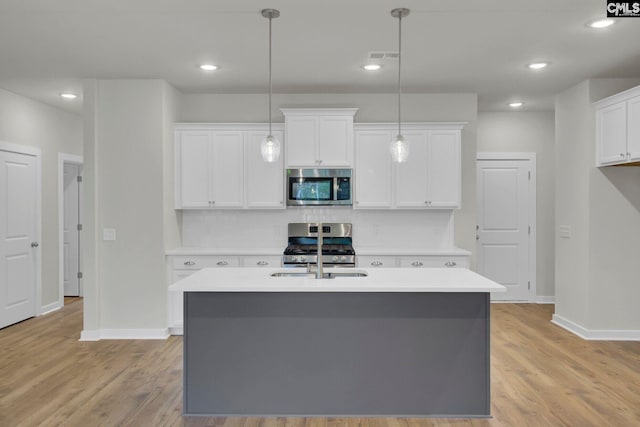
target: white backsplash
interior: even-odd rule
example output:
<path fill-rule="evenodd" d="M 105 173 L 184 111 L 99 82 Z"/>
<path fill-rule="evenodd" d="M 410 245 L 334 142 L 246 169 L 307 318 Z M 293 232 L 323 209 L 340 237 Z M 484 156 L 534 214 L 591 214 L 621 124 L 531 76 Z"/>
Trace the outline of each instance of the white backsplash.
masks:
<path fill-rule="evenodd" d="M 183 247 L 216 248 L 285 248 L 287 240 L 287 224 L 291 222 L 349 222 L 353 224 L 353 240 L 356 251 L 366 248 L 405 249 L 453 249 L 454 229 L 453 210 L 396 210 L 390 211 L 354 210 L 346 207 L 314 208 L 306 207 L 281 210 L 228 210 L 184 210 L 183 215 Z"/>

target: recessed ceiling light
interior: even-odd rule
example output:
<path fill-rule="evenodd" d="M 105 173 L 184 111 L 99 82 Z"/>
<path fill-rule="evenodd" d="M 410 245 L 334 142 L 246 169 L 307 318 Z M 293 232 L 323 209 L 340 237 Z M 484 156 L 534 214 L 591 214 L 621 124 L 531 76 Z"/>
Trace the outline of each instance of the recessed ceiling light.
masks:
<path fill-rule="evenodd" d="M 73 93 L 61 93 L 60 96 L 65 99 L 75 99 L 79 96 Z"/>
<path fill-rule="evenodd" d="M 199 66 L 200 69 L 204 71 L 215 71 L 219 69 L 219 67 L 215 65 L 211 64 L 203 64 Z"/>
<path fill-rule="evenodd" d="M 508 105 L 513 108 L 518 108 L 524 105 L 524 102 L 520 101 L 512 101 L 514 102 L 510 102 Z"/>
<path fill-rule="evenodd" d="M 368 71 L 376 71 L 381 69 L 382 67 L 382 65 L 378 64 L 368 64 L 363 66 L 362 67 L 362 68 Z"/>
<path fill-rule="evenodd" d="M 587 26 L 591 28 L 598 29 L 609 27 L 615 23 L 615 19 L 605 18 L 604 19 L 600 19 L 591 21 L 587 23 Z"/>
<path fill-rule="evenodd" d="M 535 62 L 527 65 L 528 68 L 534 70 L 539 70 L 545 68 L 549 65 L 549 62 Z"/>

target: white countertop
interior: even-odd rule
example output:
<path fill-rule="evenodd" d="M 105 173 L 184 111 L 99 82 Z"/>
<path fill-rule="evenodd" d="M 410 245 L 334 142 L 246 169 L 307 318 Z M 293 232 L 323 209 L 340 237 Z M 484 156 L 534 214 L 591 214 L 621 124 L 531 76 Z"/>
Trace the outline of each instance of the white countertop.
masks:
<path fill-rule="evenodd" d="M 165 255 L 172 256 L 225 255 L 238 255 L 249 256 L 253 255 L 270 256 L 280 256 L 283 254 L 284 247 L 273 248 L 203 248 L 187 247 L 175 248 L 167 251 Z M 356 248 L 356 254 L 363 256 L 464 256 L 468 256 L 472 253 L 466 250 L 458 248 L 444 249 L 429 249 L 381 248 Z"/>
<path fill-rule="evenodd" d="M 305 271 L 303 269 L 237 268 L 205 268 L 169 286 L 169 291 L 222 292 L 455 292 L 507 292 L 505 287 L 468 269 L 458 268 L 415 268 L 335 269 L 325 269 L 325 272 L 345 272 L 364 271 L 368 273 L 367 277 L 347 277 L 319 280 L 312 277 L 271 277 L 271 273 L 281 271 Z"/>
<path fill-rule="evenodd" d="M 282 256 L 284 248 L 284 246 L 275 248 L 210 248 L 188 247 L 184 247 L 176 248 L 166 251 L 166 256 L 180 256 L 219 255 L 217 256 L 226 255 L 235 255 L 250 256 L 254 255 L 271 256 Z"/>
<path fill-rule="evenodd" d="M 445 256 L 470 256 L 471 252 L 460 248 L 442 249 L 420 249 L 398 248 L 356 248 L 356 255 L 365 256 Z"/>

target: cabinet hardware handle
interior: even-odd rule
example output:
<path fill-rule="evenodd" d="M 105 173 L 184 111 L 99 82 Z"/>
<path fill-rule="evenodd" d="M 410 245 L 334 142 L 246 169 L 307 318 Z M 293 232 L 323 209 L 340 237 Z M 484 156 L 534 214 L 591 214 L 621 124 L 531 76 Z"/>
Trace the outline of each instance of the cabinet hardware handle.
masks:
<path fill-rule="evenodd" d="M 188 266 L 192 266 L 196 264 L 194 261 L 189 261 L 191 260 L 184 262 L 184 265 Z"/>
<path fill-rule="evenodd" d="M 31 245 L 32 248 L 36 248 L 39 247 L 39 243 L 37 242 L 32 242 Z"/>
<path fill-rule="evenodd" d="M 258 261 L 256 264 L 259 266 L 264 266 L 269 265 L 269 262 L 267 261 L 261 260 L 263 261 Z"/>
<path fill-rule="evenodd" d="M 214 205 L 215 203 L 215 201 L 211 201 L 211 204 Z"/>
<path fill-rule="evenodd" d="M 379 261 L 373 261 L 372 260 L 371 265 L 375 267 L 383 265 L 383 262 Z"/>
<path fill-rule="evenodd" d="M 620 153 L 620 157 L 624 157 L 626 156 L 622 153 Z"/>
<path fill-rule="evenodd" d="M 226 261 L 220 261 L 215 264 L 219 266 L 224 266 L 228 265 L 228 262 Z"/>
<path fill-rule="evenodd" d="M 457 265 L 457 263 L 453 261 L 447 261 L 445 264 L 446 267 L 453 267 Z"/>
<path fill-rule="evenodd" d="M 479 240 L 480 239 L 479 235 L 476 235 L 476 240 Z"/>
<path fill-rule="evenodd" d="M 420 267 L 424 265 L 423 263 L 419 261 L 416 261 L 411 264 L 411 265 L 415 267 Z"/>

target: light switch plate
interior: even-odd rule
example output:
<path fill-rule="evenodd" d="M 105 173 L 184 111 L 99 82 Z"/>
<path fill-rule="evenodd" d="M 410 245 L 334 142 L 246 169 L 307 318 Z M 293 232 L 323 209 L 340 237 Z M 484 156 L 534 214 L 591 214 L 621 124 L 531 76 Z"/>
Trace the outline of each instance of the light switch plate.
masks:
<path fill-rule="evenodd" d="M 559 237 L 562 238 L 571 238 L 571 227 L 568 225 L 560 225 L 559 228 Z"/>
<path fill-rule="evenodd" d="M 115 241 L 116 239 L 116 230 L 114 229 L 105 228 L 104 230 L 103 228 L 103 240 L 106 241 Z"/>

